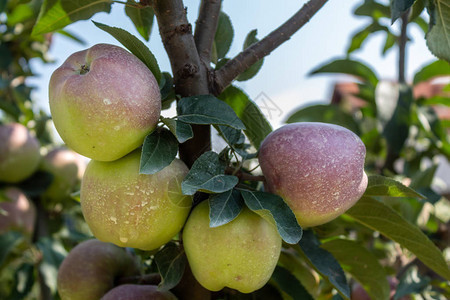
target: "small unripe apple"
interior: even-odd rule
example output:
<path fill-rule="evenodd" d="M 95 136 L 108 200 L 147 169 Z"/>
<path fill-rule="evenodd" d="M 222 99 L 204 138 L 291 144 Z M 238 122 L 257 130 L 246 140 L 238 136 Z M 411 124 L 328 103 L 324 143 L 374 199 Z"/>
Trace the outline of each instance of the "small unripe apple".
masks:
<path fill-rule="evenodd" d="M 169 291 L 159 291 L 157 286 L 151 285 L 123 284 L 125 285 L 120 285 L 114 288 L 101 298 L 101 300 L 156 300 L 176 300 L 177 298 Z"/>
<path fill-rule="evenodd" d="M 71 250 L 67 257 L 63 261 L 58 271 L 57 282 L 57 286 L 58 292 L 62 300 L 98 300 L 111 289 L 114 287 L 115 281 L 122 277 L 137 275 L 138 273 L 137 265 L 131 256 L 122 249 L 112 244 L 92 239 L 81 243 Z"/>
<path fill-rule="evenodd" d="M 0 128 L 0 181 L 15 183 L 19 182 L 29 177 L 38 167 L 40 160 L 40 145 L 37 139 L 31 135 L 28 129 L 24 126 L 18 123 L 11 123 L 13 124 L 1 125 Z"/>
<path fill-rule="evenodd" d="M 84 156 L 101 161 L 112 161 L 124 156 L 141 145 L 146 135 L 154 129 L 158 121 L 161 109 L 160 92 L 157 81 L 149 69 L 136 57 L 127 51 L 117 46 L 106 44 L 98 44 L 88 49 L 72 54 L 51 76 L 49 87 L 49 98 L 51 114 L 56 128 L 61 137 L 69 147 Z"/>
<path fill-rule="evenodd" d="M 332 124 L 304 122 L 300 123 L 288 124 L 269 134 L 262 143 L 259 152 L 259 162 L 266 181 L 266 187 L 268 191 L 280 195 L 294 212 L 300 225 L 304 227 L 308 227 L 320 225 L 330 221 L 342 214 L 359 200 L 367 187 L 368 179 L 364 171 L 364 165 L 366 150 L 364 144 L 358 136 L 346 128 Z"/>
<path fill-rule="evenodd" d="M 181 183 L 188 172 L 186 165 L 180 160 L 176 159 L 167 167 L 153 175 L 139 174 L 140 156 L 140 151 L 137 150 L 114 162 L 91 161 L 87 167 L 82 181 L 80 197 L 82 211 L 88 225 L 96 238 L 106 242 L 110 242 L 123 247 L 131 247 L 146 250 L 153 250 L 163 245 L 169 241 L 180 231 L 186 220 L 192 204 L 192 197 L 183 195 L 181 191 Z"/>
<path fill-rule="evenodd" d="M 86 163 L 82 157 L 77 153 L 71 150 L 62 148 L 56 148 L 43 157 L 41 165 L 42 170 L 50 173 L 53 177 L 52 183 L 47 189 L 42 196 L 52 201 L 60 201 L 68 197 L 73 192 L 75 187 L 80 184 L 83 175 L 86 168 Z"/>
<path fill-rule="evenodd" d="M 269 280 L 276 266 L 281 250 L 281 239 L 275 226 L 245 207 L 236 218 L 227 224 L 210 229 L 209 208 L 208 202 L 204 201 L 194 208 L 185 226 L 183 233 L 183 243 L 189 264 L 197 281 L 207 289 L 213 291 L 218 291 L 225 287 L 236 289 L 243 293 L 250 293 L 263 287 Z"/>
<path fill-rule="evenodd" d="M 11 230 L 24 232 L 26 234 L 30 236 L 32 235 L 35 227 L 36 217 L 36 209 L 34 205 L 23 192 L 16 188 L 10 187 L 1 192 L 8 201 L 0 202 L 0 235 Z"/>

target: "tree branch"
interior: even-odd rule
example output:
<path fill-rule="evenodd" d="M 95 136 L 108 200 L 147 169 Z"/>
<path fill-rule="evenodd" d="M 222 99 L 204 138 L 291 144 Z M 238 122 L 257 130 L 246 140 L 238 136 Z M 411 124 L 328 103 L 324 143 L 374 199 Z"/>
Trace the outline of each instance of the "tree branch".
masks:
<path fill-rule="evenodd" d="M 197 19 L 194 37 L 195 43 L 201 60 L 207 65 L 209 65 L 211 58 L 211 51 L 217 27 L 221 8 L 221 0 L 202 0 L 201 2 L 198 19 Z"/>
<path fill-rule="evenodd" d="M 219 94 L 239 75 L 259 60 L 268 55 L 275 49 L 290 38 L 298 30 L 309 21 L 312 17 L 328 0 L 309 0 L 299 11 L 283 24 L 260 41 L 247 48 L 225 64 L 225 65 L 216 72 L 214 86 L 215 90 L 214 93 Z"/>
<path fill-rule="evenodd" d="M 399 83 L 405 83 L 405 72 L 406 50 L 406 46 L 408 38 L 407 35 L 407 28 L 410 9 L 408 9 L 401 17 L 401 31 L 399 41 L 399 48 L 398 69 L 398 79 Z"/>
<path fill-rule="evenodd" d="M 192 28 L 187 19 L 185 9 L 182 0 L 153 0 L 153 7 L 158 23 L 160 34 L 165 48 L 170 60 L 175 86 L 175 92 L 183 97 L 204 94 L 209 94 L 207 75 L 207 71 L 204 64 L 201 64 L 192 33 Z M 190 167 L 196 159 L 204 152 L 210 150 L 210 126 L 200 125 L 193 126 L 194 138 L 180 145 L 180 158 Z"/>

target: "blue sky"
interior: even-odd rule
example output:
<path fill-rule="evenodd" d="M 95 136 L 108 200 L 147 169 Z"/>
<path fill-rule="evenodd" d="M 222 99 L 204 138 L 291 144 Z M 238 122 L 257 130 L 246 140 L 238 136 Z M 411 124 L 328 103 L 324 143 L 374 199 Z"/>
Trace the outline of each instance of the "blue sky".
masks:
<path fill-rule="evenodd" d="M 360 28 L 368 24 L 368 18 L 354 17 L 351 13 L 361 1 L 344 1 L 330 0 L 306 25 L 289 40 L 267 57 L 261 70 L 254 78 L 246 82 L 236 83 L 253 99 L 259 100 L 258 95 L 263 93 L 280 107 L 280 113 L 270 116 L 270 122 L 277 128 L 295 109 L 313 102 L 328 102 L 331 96 L 333 84 L 338 81 L 345 81 L 347 77 L 336 75 L 318 75 L 311 77 L 306 76 L 310 71 L 319 65 L 334 58 L 344 58 L 350 37 Z M 258 30 L 257 38 L 262 38 L 281 24 L 301 7 L 306 1 L 287 0 L 283 1 L 255 0 L 240 1 L 234 0 L 225 0 L 222 8 L 231 18 L 234 29 L 234 40 L 228 56 L 235 56 L 242 48 L 243 42 L 248 32 L 254 29 Z M 44 109 L 48 112 L 48 83 L 52 72 L 72 53 L 89 47 L 97 43 L 120 44 L 108 34 L 97 28 L 89 21 L 81 21 L 65 28 L 84 39 L 88 45 L 77 44 L 62 36 L 55 36 L 50 52 L 50 57 L 55 60 L 54 64 L 45 65 L 35 60 L 32 64 L 35 72 L 40 76 L 29 81 L 39 88 L 33 96 Z M 397 53 L 392 49 L 385 57 L 381 57 L 381 49 L 384 42 L 384 33 L 379 33 L 364 43 L 362 50 L 355 51 L 352 57 L 370 65 L 381 79 L 396 80 Z M 412 40 L 408 47 L 407 66 L 407 80 L 411 80 L 414 73 L 424 65 L 435 59 L 426 48 L 423 32 L 413 23 L 409 28 L 409 33 Z M 121 27 L 138 36 L 131 22 L 124 14 L 124 5 L 115 3 L 110 14 L 101 13 L 94 16 L 93 20 L 112 26 Z M 159 36 L 157 25 L 155 20 L 150 40 L 147 44 L 158 60 L 161 70 L 170 72 L 170 65 Z M 189 22 L 194 26 L 200 1 L 184 1 L 188 11 Z M 173 111 L 163 112 L 164 117 L 172 115 Z M 399 28 L 397 22 L 393 28 Z"/>

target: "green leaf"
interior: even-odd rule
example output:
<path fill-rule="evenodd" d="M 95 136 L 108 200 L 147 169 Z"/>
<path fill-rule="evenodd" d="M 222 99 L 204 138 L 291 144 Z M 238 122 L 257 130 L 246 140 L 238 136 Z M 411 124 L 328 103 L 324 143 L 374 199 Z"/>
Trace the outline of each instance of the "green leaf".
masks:
<path fill-rule="evenodd" d="M 428 31 L 429 27 L 427 21 L 425 21 L 425 19 L 421 17 L 418 17 L 414 19 L 413 22 L 417 24 L 423 32 L 425 35 Z"/>
<path fill-rule="evenodd" d="M 238 183 L 238 179 L 236 176 L 228 175 L 224 175 L 225 171 L 225 165 L 222 164 L 219 159 L 219 155 L 214 152 L 210 151 L 203 154 L 196 160 L 182 183 L 182 191 L 184 195 L 192 195 L 197 191 L 220 193 L 230 190 Z"/>
<path fill-rule="evenodd" d="M 415 74 L 413 82 L 414 86 L 420 82 L 426 81 L 438 76 L 446 76 L 450 75 L 450 66 L 448 62 L 441 60 L 437 60 L 423 67 L 420 71 Z"/>
<path fill-rule="evenodd" d="M 171 106 L 172 102 L 176 99 L 175 95 L 174 84 L 172 76 L 167 72 L 163 72 L 162 75 L 160 83 L 159 81 L 160 87 L 162 105 L 162 109 L 169 109 Z"/>
<path fill-rule="evenodd" d="M 300 248 L 300 254 L 303 254 L 312 267 L 335 287 L 337 291 L 348 299 L 350 296 L 350 290 L 344 273 L 341 267 L 333 255 L 326 250 L 320 247 L 320 242 L 311 230 L 305 230 L 303 236 L 303 237 L 299 244 Z"/>
<path fill-rule="evenodd" d="M 388 206 L 376 200 L 369 197 L 363 197 L 349 210 L 345 213 L 360 223 L 382 234 L 403 246 L 413 253 L 426 265 L 440 275 L 450 281 L 450 271 L 445 260 L 440 251 L 419 228 L 409 223 L 401 216 Z"/>
<path fill-rule="evenodd" d="M 373 86 L 377 86 L 378 80 L 377 75 L 367 66 L 361 62 L 353 60 L 347 59 L 338 59 L 327 63 L 317 68 L 308 74 L 313 75 L 323 73 L 338 73 L 352 75 L 357 77 L 368 83 L 369 83 Z"/>
<path fill-rule="evenodd" d="M 358 49 L 360 49 L 363 43 L 367 38 L 370 34 L 379 31 L 384 31 L 389 32 L 389 29 L 385 26 L 380 25 L 375 19 L 373 23 L 364 28 L 355 34 L 353 36 L 351 39 L 351 43 L 347 51 L 348 55 Z"/>
<path fill-rule="evenodd" d="M 172 133 L 177 139 L 179 143 L 183 143 L 193 137 L 193 132 L 192 128 L 189 124 L 173 119 L 161 117 L 162 122 L 169 128 Z"/>
<path fill-rule="evenodd" d="M 22 234 L 12 231 L 10 231 L 0 235 L 0 266 L 2 266 L 5 260 L 9 254 L 14 248 L 23 238 Z"/>
<path fill-rule="evenodd" d="M 391 3 L 391 22 L 394 23 L 396 19 L 400 17 L 402 15 L 413 5 L 416 0 L 392 0 Z"/>
<path fill-rule="evenodd" d="M 143 144 L 141 157 L 140 162 L 140 167 L 139 174 L 154 174 L 158 172 L 166 167 L 172 163 L 176 156 L 178 151 L 178 143 L 174 135 L 170 131 L 163 129 L 154 131 L 146 137 Z"/>
<path fill-rule="evenodd" d="M 360 134 L 360 130 L 359 126 L 350 114 L 347 113 L 337 105 L 333 104 L 326 105 L 316 105 L 308 106 L 297 111 L 290 115 L 286 121 L 286 123 L 305 122 L 320 122 L 336 124 L 344 127 L 350 130 L 358 135 Z"/>
<path fill-rule="evenodd" d="M 214 46 L 216 50 L 217 60 L 222 59 L 226 55 L 230 48 L 234 35 L 232 24 L 229 17 L 225 12 L 221 12 L 219 18 L 217 27 L 214 40 Z"/>
<path fill-rule="evenodd" d="M 293 275 L 286 269 L 277 265 L 271 278 L 279 287 L 283 291 L 290 296 L 294 300 L 312 300 L 314 299 L 297 279 L 294 275 Z"/>
<path fill-rule="evenodd" d="M 387 6 L 377 2 L 373 0 L 367 0 L 361 3 L 361 5 L 355 9 L 354 14 L 358 16 L 367 16 L 371 17 L 376 20 L 383 17 L 389 18 L 390 16 L 390 8 Z"/>
<path fill-rule="evenodd" d="M 325 249 L 333 255 L 338 261 L 344 270 L 352 275 L 365 289 L 373 300 L 382 300 L 389 299 L 390 292 L 390 288 L 386 273 L 383 267 L 374 255 L 361 245 L 353 241 L 340 239 L 335 239 L 322 244 L 321 247 Z"/>
<path fill-rule="evenodd" d="M 152 6 L 144 6 L 140 4 L 133 0 L 127 0 L 127 4 L 125 6 L 125 11 L 126 15 L 130 18 L 140 35 L 147 41 L 149 41 L 149 39 L 153 23 L 154 17 L 154 12 Z"/>
<path fill-rule="evenodd" d="M 275 221 L 279 234 L 286 243 L 295 244 L 301 240 L 302 236 L 302 229 L 298 223 L 294 214 L 292 211 L 282 198 L 273 194 L 265 192 L 240 190 L 246 205 L 252 210 L 259 214 L 266 219 L 271 222 Z"/>
<path fill-rule="evenodd" d="M 390 32 L 387 32 L 386 37 L 385 43 L 382 52 L 382 54 L 385 55 L 388 50 L 392 48 L 395 44 L 398 38 L 398 37 Z"/>
<path fill-rule="evenodd" d="M 32 31 L 32 36 L 35 36 L 53 31 L 64 28 L 66 26 L 79 20 L 86 20 L 90 18 L 95 14 L 99 12 L 110 12 L 113 1 L 111 0 L 80 0 L 76 1 L 70 0 L 45 0 L 42 6 L 40 13 Z"/>
<path fill-rule="evenodd" d="M 8 299 L 13 300 L 26 299 L 26 297 L 31 291 L 35 282 L 35 265 L 28 263 L 24 263 L 15 271 L 14 278 L 14 285 L 13 283 L 14 288 L 11 294 Z"/>
<path fill-rule="evenodd" d="M 107 25 L 93 21 L 92 21 L 97 27 L 103 30 L 111 35 L 132 53 L 138 58 L 148 67 L 155 77 L 159 84 L 161 80 L 161 72 L 158 65 L 157 61 L 153 54 L 144 43 L 143 43 L 136 37 L 125 30 L 120 28 L 115 27 L 111 27 Z"/>
<path fill-rule="evenodd" d="M 244 124 L 246 128 L 244 131 L 249 140 L 255 148 L 259 149 L 259 146 L 266 136 L 272 131 L 272 127 L 256 104 L 252 101 L 249 98 L 242 90 L 234 86 L 228 86 L 218 97 L 232 107 L 235 112 Z"/>
<path fill-rule="evenodd" d="M 167 291 L 178 285 L 184 273 L 187 261 L 183 250 L 179 247 L 173 243 L 169 243 L 164 246 L 164 248 L 155 254 L 155 260 L 161 277 L 161 281 L 158 287 L 158 289 L 163 291 Z"/>
<path fill-rule="evenodd" d="M 434 0 L 434 11 L 430 13 L 433 14 L 432 20 L 435 20 L 435 24 L 431 23 L 431 27 L 429 31 L 426 36 L 427 44 L 428 47 L 433 54 L 439 58 L 450 62 L 450 7 L 447 0 Z"/>
<path fill-rule="evenodd" d="M 394 300 L 400 299 L 405 296 L 412 294 L 418 294 L 424 291 L 429 285 L 431 280 L 428 276 L 424 276 L 418 272 L 418 266 L 411 266 L 400 279 L 400 281 L 396 288 L 396 291 L 394 295 Z"/>
<path fill-rule="evenodd" d="M 61 29 L 61 30 L 56 31 L 56 33 L 60 34 L 80 44 L 81 45 L 86 45 L 86 43 L 82 38 L 77 35 L 66 30 Z"/>
<path fill-rule="evenodd" d="M 19 183 L 19 188 L 26 194 L 30 197 L 36 197 L 41 195 L 51 184 L 53 180 L 54 176 L 50 173 L 43 171 L 36 171 L 32 176 L 27 178 L 26 180 Z"/>
<path fill-rule="evenodd" d="M 219 125 L 215 127 L 219 133 L 228 144 L 229 145 L 233 148 L 233 145 L 239 144 L 243 144 L 245 141 L 245 137 L 242 132 L 241 130 L 238 130 L 227 126 Z"/>
<path fill-rule="evenodd" d="M 210 227 L 217 227 L 226 224 L 230 222 L 238 216 L 241 211 L 243 207 L 243 202 L 239 191 L 233 189 L 219 194 L 215 194 L 210 196 L 209 200 L 210 214 L 209 212 L 210 223 Z"/>
<path fill-rule="evenodd" d="M 56 293 L 57 289 L 57 275 L 59 267 L 63 260 L 66 256 L 67 252 L 59 241 L 45 237 L 40 239 L 36 244 L 42 254 L 43 259 L 39 266 L 39 269 L 43 276 L 44 282 L 49 288 L 52 293 Z"/>
<path fill-rule="evenodd" d="M 182 98 L 178 103 L 177 107 L 178 119 L 179 120 L 186 123 L 197 124 L 203 124 L 224 125 L 232 127 L 236 129 L 245 129 L 244 125 L 230 106 L 224 102 L 211 95 L 201 95 L 197 96 L 194 96 Z"/>
<path fill-rule="evenodd" d="M 394 197 L 409 197 L 424 198 L 424 196 L 418 193 L 412 189 L 395 180 L 394 179 L 378 175 L 373 175 L 368 177 L 368 185 L 364 194 L 364 196 L 371 196 Z"/>
<path fill-rule="evenodd" d="M 255 63 L 248 68 L 243 72 L 235 79 L 238 81 L 244 81 L 248 80 L 252 78 L 258 73 L 262 66 L 264 61 L 264 59 L 260 59 Z M 250 32 L 247 36 L 244 42 L 244 46 L 243 48 L 244 50 L 253 44 L 259 41 L 256 37 L 257 33 L 256 29 Z"/>

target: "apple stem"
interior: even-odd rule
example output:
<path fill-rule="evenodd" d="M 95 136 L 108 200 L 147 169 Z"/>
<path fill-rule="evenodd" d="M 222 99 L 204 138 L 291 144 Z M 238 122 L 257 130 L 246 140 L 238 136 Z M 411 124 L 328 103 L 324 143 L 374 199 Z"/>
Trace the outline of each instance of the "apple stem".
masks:
<path fill-rule="evenodd" d="M 89 72 L 90 71 L 89 66 L 85 65 L 82 65 L 80 69 L 80 75 L 83 75 Z"/>

